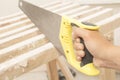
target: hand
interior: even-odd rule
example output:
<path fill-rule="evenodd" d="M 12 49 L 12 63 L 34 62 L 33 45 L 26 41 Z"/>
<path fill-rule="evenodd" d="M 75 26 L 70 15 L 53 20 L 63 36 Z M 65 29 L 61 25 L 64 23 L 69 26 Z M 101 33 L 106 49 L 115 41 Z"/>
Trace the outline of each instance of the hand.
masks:
<path fill-rule="evenodd" d="M 111 43 L 100 34 L 100 32 L 96 31 L 92 31 L 79 28 L 75 28 L 77 27 L 73 28 L 73 36 L 74 46 L 76 54 L 76 58 L 79 62 L 80 61 L 83 59 L 81 58 L 85 56 L 85 52 L 83 51 L 84 47 L 82 43 L 80 43 L 80 41 L 79 37 L 83 38 L 84 41 L 87 48 L 93 56 L 93 62 L 95 66 L 102 67 L 112 68 L 116 68 L 116 64 L 114 63 L 113 58 L 114 57 L 113 54 L 112 55 L 110 51 L 114 48 L 112 47 L 114 47 L 112 43 Z"/>

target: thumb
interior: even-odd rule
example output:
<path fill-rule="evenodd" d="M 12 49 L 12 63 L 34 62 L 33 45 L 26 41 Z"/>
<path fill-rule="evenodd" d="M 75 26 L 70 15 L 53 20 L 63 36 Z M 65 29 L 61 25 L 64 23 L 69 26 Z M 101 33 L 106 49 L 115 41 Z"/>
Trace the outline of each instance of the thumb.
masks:
<path fill-rule="evenodd" d="M 89 30 L 88 30 L 81 28 L 74 27 L 73 30 L 73 38 L 75 39 L 79 37 L 84 38 L 86 38 L 89 33 Z"/>
<path fill-rule="evenodd" d="M 95 58 L 93 58 L 93 64 L 97 67 L 101 67 L 105 64 L 104 63 L 101 59 Z"/>

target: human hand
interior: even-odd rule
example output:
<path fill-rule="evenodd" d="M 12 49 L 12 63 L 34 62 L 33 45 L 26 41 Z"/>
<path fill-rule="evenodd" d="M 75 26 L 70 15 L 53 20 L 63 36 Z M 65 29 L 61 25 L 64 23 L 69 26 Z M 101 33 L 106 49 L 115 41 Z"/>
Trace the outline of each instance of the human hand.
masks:
<path fill-rule="evenodd" d="M 80 37 L 83 38 L 85 44 L 90 53 L 93 55 L 93 62 L 95 66 L 101 67 L 114 68 L 115 66 L 115 65 L 112 59 L 113 55 L 111 54 L 110 53 L 110 49 L 112 49 L 113 45 L 114 44 L 110 43 L 107 39 L 104 39 L 106 38 L 99 33 L 101 32 L 96 31 L 92 31 L 79 28 L 75 28 L 77 27 L 73 28 L 73 39 L 76 56 L 76 59 L 79 61 L 81 61 L 84 56 L 85 56 L 85 52 L 83 51 L 84 47 L 82 43 L 80 43 Z"/>

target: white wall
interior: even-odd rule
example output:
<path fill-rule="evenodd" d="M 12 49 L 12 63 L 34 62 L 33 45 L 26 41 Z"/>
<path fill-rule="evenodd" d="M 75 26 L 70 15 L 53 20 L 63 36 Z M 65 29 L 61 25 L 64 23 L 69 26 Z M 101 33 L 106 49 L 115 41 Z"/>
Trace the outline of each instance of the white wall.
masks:
<path fill-rule="evenodd" d="M 3 16 L 9 15 L 17 12 L 21 10 L 18 8 L 18 0 L 0 0 L 0 17 Z"/>

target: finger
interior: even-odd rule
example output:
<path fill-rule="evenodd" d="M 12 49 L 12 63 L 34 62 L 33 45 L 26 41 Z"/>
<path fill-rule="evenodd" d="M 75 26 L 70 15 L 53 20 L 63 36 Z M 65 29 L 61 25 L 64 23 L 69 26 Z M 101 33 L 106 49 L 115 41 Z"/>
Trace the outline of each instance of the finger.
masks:
<path fill-rule="evenodd" d="M 73 40 L 79 37 L 77 34 L 76 29 L 77 28 L 73 28 L 72 36 Z"/>
<path fill-rule="evenodd" d="M 80 28 L 74 27 L 72 28 L 73 32 L 72 35 L 74 39 L 75 39 L 79 37 L 83 38 L 84 39 L 87 35 L 88 33 L 89 35 L 89 30 L 84 29 Z"/>
<path fill-rule="evenodd" d="M 81 43 L 74 42 L 74 49 L 77 50 L 83 50 L 84 49 L 84 45 Z"/>
<path fill-rule="evenodd" d="M 74 39 L 75 39 L 82 36 L 79 35 L 80 31 L 79 33 L 79 28 L 75 27 L 73 27 L 72 30 L 73 31 L 72 35 Z"/>
<path fill-rule="evenodd" d="M 76 56 L 76 59 L 77 61 L 81 61 L 82 59 L 82 57 Z"/>
<path fill-rule="evenodd" d="M 76 38 L 75 41 L 76 43 L 80 43 L 80 38 Z"/>
<path fill-rule="evenodd" d="M 75 27 L 73 27 L 72 30 L 73 31 L 72 34 L 72 38 L 74 39 L 78 38 L 76 36 Z"/>
<path fill-rule="evenodd" d="M 78 51 L 76 51 L 76 55 L 80 57 L 84 57 L 85 56 L 85 52 L 82 50 Z"/>
<path fill-rule="evenodd" d="M 76 38 L 75 40 L 74 38 L 72 39 L 73 43 L 77 42 L 75 43 L 80 43 L 80 38 Z"/>

